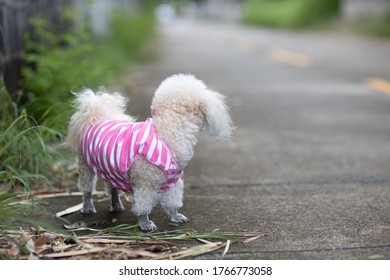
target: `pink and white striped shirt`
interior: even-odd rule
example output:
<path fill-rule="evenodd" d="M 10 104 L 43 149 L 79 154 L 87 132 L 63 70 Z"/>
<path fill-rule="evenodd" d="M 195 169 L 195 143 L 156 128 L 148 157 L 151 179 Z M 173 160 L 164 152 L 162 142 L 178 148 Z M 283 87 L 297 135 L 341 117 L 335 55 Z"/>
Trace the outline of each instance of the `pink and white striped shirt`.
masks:
<path fill-rule="evenodd" d="M 160 189 L 165 191 L 171 188 L 177 183 L 181 176 L 182 172 L 174 158 L 172 153 L 162 140 L 157 136 L 151 117 L 144 122 L 139 122 L 135 123 L 121 120 L 116 120 L 106 121 L 89 126 L 86 131 L 81 141 L 81 149 L 87 163 L 96 174 L 108 183 L 117 188 L 125 192 L 131 192 L 133 189 L 128 176 L 128 172 L 132 165 L 138 158 L 142 157 L 163 170 L 166 176 L 166 184 Z"/>

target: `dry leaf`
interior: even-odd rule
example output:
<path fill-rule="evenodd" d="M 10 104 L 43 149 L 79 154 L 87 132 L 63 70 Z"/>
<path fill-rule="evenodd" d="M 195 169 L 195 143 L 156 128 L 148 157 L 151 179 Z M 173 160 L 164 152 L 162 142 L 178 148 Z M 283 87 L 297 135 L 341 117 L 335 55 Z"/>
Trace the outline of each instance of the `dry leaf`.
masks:
<path fill-rule="evenodd" d="M 29 239 L 26 244 L 26 249 L 31 253 L 35 252 L 35 248 L 34 241 L 31 239 Z"/>
<path fill-rule="evenodd" d="M 69 230 L 82 229 L 87 228 L 87 224 L 83 221 L 78 221 L 73 224 L 71 225 L 64 225 L 66 224 L 62 225 L 67 229 Z"/>
<path fill-rule="evenodd" d="M 39 228 L 37 228 L 35 233 L 38 234 L 44 233 L 47 231 L 45 229 L 40 226 L 37 227 Z"/>
<path fill-rule="evenodd" d="M 63 211 L 61 211 L 57 213 L 56 212 L 56 217 L 61 217 L 66 215 L 71 214 L 78 211 L 82 209 L 82 207 L 83 203 L 80 203 L 76 205 L 68 208 Z"/>
<path fill-rule="evenodd" d="M 261 235 L 254 236 L 242 241 L 242 243 L 246 244 L 247 243 L 251 242 L 265 236 L 265 234 L 259 234 Z"/>
<path fill-rule="evenodd" d="M 28 258 L 28 260 L 37 260 L 40 258 L 32 253 L 31 252 Z"/>
<path fill-rule="evenodd" d="M 204 239 L 198 238 L 197 238 L 197 240 L 205 244 L 209 244 L 214 242 L 212 242 Z"/>
<path fill-rule="evenodd" d="M 215 242 L 217 243 L 204 244 L 196 246 L 177 252 L 170 254 L 164 254 L 161 256 L 154 259 L 181 259 L 187 257 L 192 257 L 211 252 L 219 249 L 226 246 L 226 243 L 219 242 Z"/>
<path fill-rule="evenodd" d="M 21 234 L 22 232 L 21 243 L 27 243 L 31 238 L 31 236 L 25 232 L 22 228 L 20 228 Z"/>
<path fill-rule="evenodd" d="M 82 196 L 83 194 L 83 192 L 70 192 L 66 190 L 61 190 L 57 192 L 38 192 L 33 195 L 37 198 L 42 198 L 40 199 L 47 198 L 66 197 L 78 196 Z M 92 194 L 96 195 L 106 195 L 106 192 L 102 191 L 97 191 Z"/>
<path fill-rule="evenodd" d="M 63 240 L 62 236 L 57 235 L 52 233 L 46 233 L 44 234 L 46 239 L 46 244 L 52 244 L 54 242 L 58 240 L 58 241 L 62 241 Z"/>
<path fill-rule="evenodd" d="M 17 257 L 20 253 L 20 250 L 18 246 L 17 246 L 13 243 L 12 243 L 10 248 L 9 251 L 9 255 L 13 257 Z"/>
<path fill-rule="evenodd" d="M 56 253 L 46 254 L 45 257 L 48 258 L 57 258 L 72 257 L 82 255 L 99 252 L 100 251 L 106 250 L 106 248 L 95 248 L 91 249 L 84 249 L 73 251 Z"/>
<path fill-rule="evenodd" d="M 111 244 L 121 244 L 132 243 L 136 243 L 139 241 L 135 240 L 129 240 L 111 239 L 101 239 L 95 238 L 97 239 L 91 238 L 87 239 L 85 239 L 82 241 L 89 243 L 94 243 Z"/>
<path fill-rule="evenodd" d="M 54 253 L 58 252 L 62 252 L 71 249 L 77 248 L 78 245 L 74 244 L 70 245 L 60 245 L 52 248 Z"/>
<path fill-rule="evenodd" d="M 224 250 L 222 256 L 223 257 L 226 255 L 230 247 L 231 241 L 229 240 L 227 240 L 225 249 Z"/>
<path fill-rule="evenodd" d="M 34 246 L 36 247 L 40 247 L 46 243 L 47 241 L 45 233 L 44 235 L 42 235 L 39 239 L 35 241 Z"/>

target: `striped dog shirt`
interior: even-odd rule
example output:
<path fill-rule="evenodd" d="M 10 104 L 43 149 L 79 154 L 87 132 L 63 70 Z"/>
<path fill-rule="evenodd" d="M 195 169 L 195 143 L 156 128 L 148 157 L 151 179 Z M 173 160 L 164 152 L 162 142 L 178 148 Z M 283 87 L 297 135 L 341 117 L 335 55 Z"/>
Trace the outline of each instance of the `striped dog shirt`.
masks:
<path fill-rule="evenodd" d="M 176 184 L 181 176 L 182 172 L 174 158 L 172 153 L 162 140 L 158 136 L 155 131 L 152 119 L 148 118 L 145 122 L 139 122 L 135 123 L 121 120 L 116 120 L 106 121 L 89 126 L 81 140 L 81 149 L 85 159 L 90 168 L 100 177 L 105 181 L 115 187 L 125 192 L 130 192 L 134 189 L 129 180 L 128 172 L 132 165 L 138 158 L 142 157 L 163 170 L 166 176 L 166 181 L 161 190 L 167 191 Z"/>

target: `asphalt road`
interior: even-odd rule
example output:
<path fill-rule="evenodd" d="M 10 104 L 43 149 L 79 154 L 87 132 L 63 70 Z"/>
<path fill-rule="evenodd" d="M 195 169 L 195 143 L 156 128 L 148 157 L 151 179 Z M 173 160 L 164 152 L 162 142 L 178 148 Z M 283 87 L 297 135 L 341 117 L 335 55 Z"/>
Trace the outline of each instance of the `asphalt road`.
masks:
<path fill-rule="evenodd" d="M 184 22 L 178 21 L 161 27 L 156 41 L 157 55 L 152 61 L 134 68 L 112 88 L 128 93 L 131 98 L 130 112 L 143 118 L 149 116 L 149 105 L 154 91 L 165 77 L 175 73 L 192 73 L 212 88 L 228 96 L 236 130 L 231 142 L 211 142 L 204 137 L 200 140 L 193 159 L 185 170 L 186 188 L 183 212 L 192 221 L 188 226 L 200 231 L 219 229 L 227 231 L 258 230 L 271 234 L 247 245 L 233 245 L 225 258 L 238 259 L 390 259 L 390 42 L 335 34 L 309 32 L 295 33 L 224 24 Z M 162 230 L 169 228 L 162 211 L 156 210 L 151 216 Z M 136 222 L 128 210 L 117 222 Z M 199 258 L 220 258 L 221 254 L 217 252 Z"/>

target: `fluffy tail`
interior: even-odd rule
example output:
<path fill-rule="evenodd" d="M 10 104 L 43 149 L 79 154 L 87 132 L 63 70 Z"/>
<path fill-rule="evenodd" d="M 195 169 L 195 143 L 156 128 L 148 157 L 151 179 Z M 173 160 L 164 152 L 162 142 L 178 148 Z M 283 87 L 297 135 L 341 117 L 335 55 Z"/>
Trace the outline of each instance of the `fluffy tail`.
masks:
<path fill-rule="evenodd" d="M 152 110 L 159 110 L 160 107 L 167 107 L 166 104 L 171 104 L 176 101 L 177 106 L 186 106 L 182 104 L 200 104 L 200 109 L 206 117 L 206 133 L 210 138 L 221 139 L 229 139 L 231 136 L 234 129 L 229 109 L 227 105 L 225 96 L 209 89 L 203 82 L 192 75 L 180 74 L 176 74 L 164 80 L 156 91 L 152 104 Z M 175 106 L 171 106 L 173 109 Z"/>
<path fill-rule="evenodd" d="M 118 93 L 110 94 L 102 90 L 98 91 L 96 94 L 90 89 L 85 89 L 79 93 L 73 93 L 76 97 L 73 103 L 73 106 L 76 110 L 70 120 L 68 132 L 66 140 L 66 144 L 77 150 L 81 136 L 89 125 L 102 121 L 109 120 L 125 120 L 134 121 L 133 117 L 125 114 L 127 99 Z"/>

